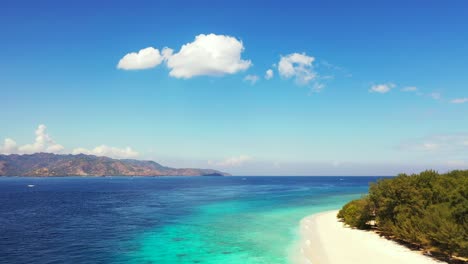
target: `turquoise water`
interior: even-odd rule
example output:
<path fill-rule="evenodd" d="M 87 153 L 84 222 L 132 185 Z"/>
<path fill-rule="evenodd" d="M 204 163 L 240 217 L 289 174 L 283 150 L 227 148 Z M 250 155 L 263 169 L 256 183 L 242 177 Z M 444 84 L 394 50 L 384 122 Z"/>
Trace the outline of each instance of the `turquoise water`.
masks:
<path fill-rule="evenodd" d="M 261 185 L 256 188 L 249 188 L 250 195 L 233 200 L 223 200 L 197 206 L 191 214 L 181 218 L 177 222 L 143 233 L 135 238 L 139 243 L 139 249 L 125 256 L 126 262 L 131 263 L 267 263 L 289 263 L 293 244 L 298 237 L 299 220 L 311 214 L 340 208 L 345 203 L 360 196 L 367 191 L 367 184 L 342 187 L 321 182 L 315 186 L 311 184 L 304 186 L 290 185 L 284 190 L 274 190 L 277 185 Z M 240 191 L 223 188 L 217 192 Z"/>
<path fill-rule="evenodd" d="M 0 263 L 153 263 L 157 264 L 194 263 L 247 263 L 291 263 L 290 259 L 298 234 L 299 221 L 305 216 L 315 213 L 339 208 L 347 202 L 367 192 L 369 182 L 377 180 L 376 177 L 178 177 L 141 178 L 135 177 L 91 178 L 0 178 Z"/>

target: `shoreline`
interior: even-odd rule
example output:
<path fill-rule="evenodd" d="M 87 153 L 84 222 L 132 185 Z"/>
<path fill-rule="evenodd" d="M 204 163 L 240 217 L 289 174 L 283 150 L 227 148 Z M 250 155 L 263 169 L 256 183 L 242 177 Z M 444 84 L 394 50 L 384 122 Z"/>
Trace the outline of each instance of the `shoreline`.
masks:
<path fill-rule="evenodd" d="M 382 264 L 406 263 L 411 264 L 442 264 L 447 262 L 438 261 L 422 254 L 417 251 L 413 251 L 395 242 L 382 237 L 371 231 L 367 231 L 349 228 L 344 226 L 336 217 L 338 210 L 334 210 L 311 215 L 304 218 L 300 221 L 299 240 L 293 249 L 291 257 L 291 261 L 296 264 L 341 264 L 348 263 L 371 264 L 377 263 Z"/>

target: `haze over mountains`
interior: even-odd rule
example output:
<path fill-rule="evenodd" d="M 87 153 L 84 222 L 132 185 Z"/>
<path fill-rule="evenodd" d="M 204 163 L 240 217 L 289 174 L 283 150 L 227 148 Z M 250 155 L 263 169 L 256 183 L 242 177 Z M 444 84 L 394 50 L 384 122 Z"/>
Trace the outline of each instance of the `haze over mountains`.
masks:
<path fill-rule="evenodd" d="M 0 176 L 99 176 L 228 176 L 228 173 L 210 169 L 184 168 L 178 169 L 164 166 L 154 161 L 148 161 L 128 159 L 114 159 L 107 157 L 81 154 L 75 155 L 61 155 L 49 153 L 36 153 L 28 155 L 0 155 Z"/>

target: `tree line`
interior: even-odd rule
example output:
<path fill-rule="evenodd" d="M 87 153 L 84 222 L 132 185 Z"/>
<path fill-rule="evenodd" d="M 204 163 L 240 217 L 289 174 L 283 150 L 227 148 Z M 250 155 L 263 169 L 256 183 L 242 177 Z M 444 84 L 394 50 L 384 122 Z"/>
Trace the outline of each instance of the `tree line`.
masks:
<path fill-rule="evenodd" d="M 338 217 L 352 227 L 363 229 L 375 228 L 385 236 L 408 243 L 425 250 L 442 253 L 448 257 L 456 256 L 468 259 L 468 170 L 463 171 L 457 170 L 444 174 L 440 174 L 434 171 L 427 171 L 413 175 L 401 174 L 394 178 L 382 179 L 370 184 L 369 194 L 360 199 L 354 200 L 345 205 L 338 213 Z"/>

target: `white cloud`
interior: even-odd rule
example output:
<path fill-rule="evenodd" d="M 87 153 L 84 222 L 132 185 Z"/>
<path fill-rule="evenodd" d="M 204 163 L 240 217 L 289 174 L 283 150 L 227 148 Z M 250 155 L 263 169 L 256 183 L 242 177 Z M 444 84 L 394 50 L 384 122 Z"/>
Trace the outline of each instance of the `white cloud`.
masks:
<path fill-rule="evenodd" d="M 232 36 L 209 34 L 210 35 L 201 34 L 196 36 L 194 41 L 186 44 L 181 47 L 180 51 L 170 56 L 167 61 L 167 66 L 171 69 L 170 76 L 178 78 L 188 78 L 205 75 L 210 76 L 221 76 L 227 74 L 233 74 L 248 69 L 252 64 L 250 60 L 241 60 L 241 54 L 244 50 L 243 43 Z"/>
<path fill-rule="evenodd" d="M 246 81 L 250 82 L 251 85 L 254 85 L 258 80 L 259 82 L 259 76 L 255 75 L 247 75 L 244 79 L 244 81 Z"/>
<path fill-rule="evenodd" d="M 72 151 L 72 154 L 83 154 L 101 156 L 105 156 L 115 158 L 132 158 L 136 157 L 140 154 L 129 147 L 123 148 L 110 147 L 105 145 L 100 145 L 91 150 L 84 148 L 77 148 Z"/>
<path fill-rule="evenodd" d="M 160 51 L 152 47 L 147 47 L 149 48 L 141 49 L 138 53 L 134 52 L 126 54 L 119 62 L 117 66 L 118 69 L 129 70 L 135 70 L 152 68 L 162 63 L 164 59 L 172 53 L 170 49 L 167 48 L 163 49 L 163 55 L 161 55 Z"/>
<path fill-rule="evenodd" d="M 369 92 L 376 93 L 386 93 L 388 92 L 396 86 L 396 85 L 392 83 L 388 83 L 386 84 L 380 84 L 372 85 L 369 91 Z"/>
<path fill-rule="evenodd" d="M 308 56 L 304 53 L 301 54 L 297 53 L 293 53 L 285 56 L 282 56 L 278 64 L 278 70 L 281 77 L 288 79 L 294 77 L 297 84 L 304 85 L 308 84 L 308 83 L 316 78 L 317 74 L 314 72 L 312 64 L 315 59 L 314 57 Z"/>
<path fill-rule="evenodd" d="M 211 165 L 215 165 L 223 167 L 235 167 L 240 166 L 248 162 L 252 161 L 252 159 L 250 156 L 244 155 L 239 155 L 241 156 L 231 157 L 219 162 L 213 162 L 209 161 L 208 163 Z"/>
<path fill-rule="evenodd" d="M 0 154 L 15 154 L 18 152 L 18 148 L 16 142 L 13 140 L 9 138 L 6 138 L 4 141 L 3 147 L 1 144 L 0 147 Z"/>
<path fill-rule="evenodd" d="M 468 98 L 457 98 L 450 101 L 450 102 L 454 104 L 461 104 L 466 103 L 468 102 Z"/>
<path fill-rule="evenodd" d="M 265 77 L 263 77 L 267 80 L 269 80 L 273 78 L 274 74 L 274 73 L 272 69 L 268 69 L 265 74 Z"/>
<path fill-rule="evenodd" d="M 45 125 L 41 124 L 42 125 L 39 125 L 35 132 L 36 136 L 35 141 L 34 143 L 25 145 L 18 147 L 18 148 L 17 152 L 20 153 L 27 154 L 39 152 L 48 152 L 59 153 L 65 148 L 61 145 L 56 143 L 46 132 L 47 128 Z"/>
<path fill-rule="evenodd" d="M 47 132 L 46 133 L 47 127 L 41 123 L 35 131 L 36 137 L 34 143 L 19 146 L 12 138 L 5 138 L 3 145 L 0 145 L 0 154 L 29 154 L 41 152 L 61 154 L 62 153 L 68 153 L 63 146 L 55 142 Z M 132 158 L 137 156 L 140 154 L 129 147 L 123 148 L 110 147 L 105 145 L 101 145 L 94 148 L 95 149 L 90 150 L 83 148 L 77 148 L 72 151 L 72 154 L 77 154 L 81 153 L 86 154 L 90 154 L 100 156 L 106 156 L 116 158 Z"/>
<path fill-rule="evenodd" d="M 441 94 L 437 92 L 433 92 L 429 94 L 429 98 L 430 97 L 435 100 L 437 100 L 441 99 Z"/>
<path fill-rule="evenodd" d="M 406 92 L 414 92 L 418 91 L 418 88 L 414 86 L 407 86 L 409 87 L 405 87 L 401 89 L 401 91 Z"/>

